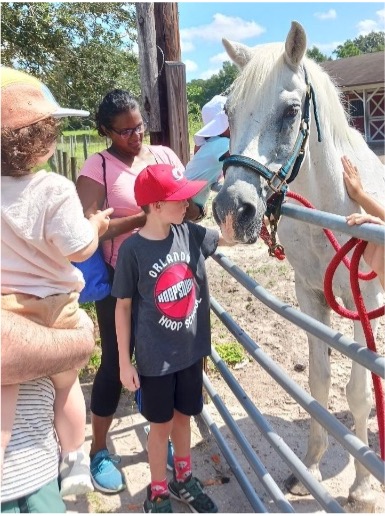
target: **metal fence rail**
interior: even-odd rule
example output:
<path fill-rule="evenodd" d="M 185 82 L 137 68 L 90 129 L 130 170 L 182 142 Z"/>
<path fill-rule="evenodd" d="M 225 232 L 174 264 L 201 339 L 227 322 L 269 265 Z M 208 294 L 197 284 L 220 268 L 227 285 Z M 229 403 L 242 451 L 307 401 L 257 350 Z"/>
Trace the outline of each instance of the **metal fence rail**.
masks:
<path fill-rule="evenodd" d="M 244 455 L 253 469 L 261 483 L 265 487 L 266 491 L 270 494 L 274 502 L 281 512 L 287 513 L 291 513 L 295 512 L 291 504 L 286 499 L 284 495 L 261 461 L 233 418 L 222 400 L 205 374 L 204 375 L 203 383 L 206 390 L 222 418 L 234 436 Z M 220 359 L 214 349 L 212 355 L 214 363 L 219 363 Z"/>
<path fill-rule="evenodd" d="M 210 298 L 212 310 L 258 364 L 341 444 L 350 454 L 370 471 L 380 482 L 385 483 L 385 475 L 384 462 L 368 447 L 311 396 L 291 379 L 251 338 L 231 317 L 214 298 Z M 321 339 L 328 345 L 358 363 L 380 377 L 385 379 L 385 358 L 373 352 L 275 297 L 249 276 L 222 253 L 217 252 L 211 257 L 262 303 L 303 330 Z M 211 358 L 224 380 L 252 420 L 272 447 L 289 466 L 294 475 L 303 483 L 318 502 L 327 512 L 345 512 L 338 503 L 309 472 L 305 466 L 278 434 L 274 430 L 252 402 L 214 349 L 212 349 Z M 218 412 L 233 435 L 245 457 L 277 507 L 283 512 L 293 512 L 293 508 L 261 462 L 207 377 L 204 374 L 204 385 Z M 348 226 L 344 217 L 287 203 L 282 208 L 282 214 L 295 219 L 348 234 L 355 237 L 384 245 L 385 239 L 385 227 L 372 224 L 364 224 L 360 226 Z M 255 493 L 231 450 L 205 407 L 202 417 L 211 430 L 253 509 L 259 512 L 266 512 L 266 508 Z"/>
<path fill-rule="evenodd" d="M 231 317 L 215 299 L 211 297 L 211 306 L 214 312 L 229 330 L 244 347 L 247 351 L 280 386 L 287 392 L 313 417 L 350 453 L 374 475 L 380 482 L 385 483 L 385 477 L 384 462 L 366 445 L 341 423 L 311 396 L 290 378 L 285 371 L 272 360 Z M 228 378 L 227 372 L 219 361 L 215 361 L 215 350 L 213 350 L 211 356 L 224 378 Z M 237 382 L 233 380 L 231 388 L 238 398 L 241 404 L 245 394 L 243 390 L 241 394 L 237 396 L 236 392 L 240 392 Z M 265 436 L 269 440 L 269 434 Z M 291 460 L 290 466 L 294 466 Z M 301 478 L 304 484 L 306 481 Z"/>
<path fill-rule="evenodd" d="M 282 214 L 294 219 L 315 225 L 320 227 L 338 231 L 361 239 L 374 242 L 381 245 L 385 245 L 385 226 L 369 223 L 365 223 L 361 225 L 348 226 L 345 217 L 311 208 L 295 205 L 289 202 L 285 202 L 282 206 Z"/>
<path fill-rule="evenodd" d="M 220 265 L 251 293 L 255 297 L 277 313 L 297 326 L 319 338 L 332 347 L 353 360 L 362 365 L 374 373 L 383 378 L 385 377 L 385 358 L 370 350 L 360 345 L 355 341 L 340 334 L 324 324 L 281 301 L 266 290 L 257 282 L 249 276 L 236 265 L 227 257 L 217 251 L 212 257 Z"/>

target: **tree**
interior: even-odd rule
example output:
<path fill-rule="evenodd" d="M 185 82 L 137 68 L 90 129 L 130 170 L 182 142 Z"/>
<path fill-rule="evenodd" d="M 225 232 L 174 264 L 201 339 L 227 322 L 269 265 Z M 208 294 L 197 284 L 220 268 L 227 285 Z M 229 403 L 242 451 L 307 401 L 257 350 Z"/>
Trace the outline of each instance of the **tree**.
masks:
<path fill-rule="evenodd" d="M 337 58 L 343 58 L 350 57 L 361 54 L 360 50 L 355 44 L 352 40 L 348 40 L 343 44 L 338 46 L 333 52 L 333 54 L 336 54 Z"/>
<path fill-rule="evenodd" d="M 228 61 L 225 61 L 222 68 L 217 74 L 212 75 L 210 78 L 205 80 L 201 79 L 193 79 L 187 86 L 187 95 L 189 103 L 189 113 L 190 111 L 190 103 L 193 105 L 199 106 L 199 113 L 202 106 L 207 102 L 215 95 L 226 95 L 229 88 L 234 81 L 238 74 L 238 70 L 236 66 Z"/>
<path fill-rule="evenodd" d="M 333 52 L 333 54 L 336 54 L 337 58 L 342 58 L 349 57 L 361 54 L 383 51 L 385 47 L 385 32 L 381 31 L 377 32 L 372 31 L 372 32 L 365 36 L 360 36 L 352 40 L 348 40 L 344 43 L 336 48 Z"/>
<path fill-rule="evenodd" d="M 137 65 L 137 57 L 132 51 L 133 43 L 136 39 L 136 19 L 133 4 L 121 2 L 113 3 L 58 2 L 38 3 L 11 2 L 2 4 L 2 63 L 31 73 L 47 84 L 59 102 L 65 105 L 88 109 L 92 113 L 105 93 L 113 87 L 120 87 L 131 90 L 137 96 L 140 92 L 140 86 Z"/>
<path fill-rule="evenodd" d="M 362 53 L 370 53 L 374 52 L 383 51 L 385 47 L 385 32 L 377 32 L 371 31 L 368 35 L 364 36 L 358 36 L 354 41 L 355 45 L 359 48 Z"/>
<path fill-rule="evenodd" d="M 326 61 L 328 59 L 326 55 L 322 53 L 321 52 L 316 46 L 314 46 L 310 49 L 308 49 L 306 53 L 307 57 L 319 63 Z"/>

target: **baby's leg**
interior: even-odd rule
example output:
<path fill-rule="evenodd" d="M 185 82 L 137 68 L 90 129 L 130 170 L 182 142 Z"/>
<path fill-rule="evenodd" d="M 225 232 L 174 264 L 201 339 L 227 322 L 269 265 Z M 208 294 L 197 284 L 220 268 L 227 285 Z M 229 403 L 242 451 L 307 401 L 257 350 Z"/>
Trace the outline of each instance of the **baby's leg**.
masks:
<path fill-rule="evenodd" d="M 55 427 L 60 443 L 62 454 L 67 454 L 72 451 L 76 450 L 84 444 L 85 436 L 86 414 L 86 410 L 84 398 L 78 378 L 77 370 L 70 370 L 56 375 L 51 378 L 55 388 L 54 417 Z"/>
<path fill-rule="evenodd" d="M 61 495 L 65 496 L 69 494 L 83 494 L 94 490 L 90 477 L 89 462 L 89 458 L 84 452 L 83 445 L 85 440 L 86 410 L 84 398 L 78 378 L 77 370 L 70 370 L 51 377 L 55 388 L 54 419 L 55 427 L 60 443 L 62 460 L 60 466 L 61 490 Z"/>
<path fill-rule="evenodd" d="M 19 385 L 2 385 L 1 388 L 1 457 L 0 474 L 2 479 L 3 466 L 5 450 L 11 438 L 12 431 L 15 415 L 17 401 L 19 390 Z"/>

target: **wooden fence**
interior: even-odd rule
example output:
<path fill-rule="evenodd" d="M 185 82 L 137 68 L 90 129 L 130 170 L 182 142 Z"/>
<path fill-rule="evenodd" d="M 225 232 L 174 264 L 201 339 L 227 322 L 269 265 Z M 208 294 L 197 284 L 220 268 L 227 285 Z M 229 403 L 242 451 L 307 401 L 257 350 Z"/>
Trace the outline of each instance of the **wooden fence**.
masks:
<path fill-rule="evenodd" d="M 74 182 L 76 182 L 78 172 L 81 168 L 85 160 L 91 155 L 108 147 L 108 142 L 106 138 L 98 137 L 93 135 L 83 134 L 81 135 L 61 136 L 57 143 L 57 148 L 54 154 L 49 161 L 49 166 L 52 171 L 65 176 Z"/>

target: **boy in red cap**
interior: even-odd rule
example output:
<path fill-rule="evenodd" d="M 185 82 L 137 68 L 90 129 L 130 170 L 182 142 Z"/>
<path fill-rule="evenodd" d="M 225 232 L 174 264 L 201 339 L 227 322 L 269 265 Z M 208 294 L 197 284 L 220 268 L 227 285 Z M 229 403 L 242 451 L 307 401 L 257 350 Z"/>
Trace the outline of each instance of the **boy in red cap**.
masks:
<path fill-rule="evenodd" d="M 150 423 L 148 450 L 151 479 L 144 505 L 144 512 L 172 512 L 170 496 L 189 504 L 194 512 L 205 513 L 218 512 L 217 506 L 203 491 L 199 480 L 192 476 L 190 448 L 191 435 L 190 418 L 202 411 L 202 358 L 210 354 L 211 348 L 209 294 L 204 260 L 216 251 L 217 246 L 227 244 L 216 229 L 208 229 L 190 222 L 183 222 L 189 199 L 207 185 L 206 181 L 190 181 L 179 171 L 167 164 L 150 165 L 139 173 L 133 189 L 137 203 L 147 215 L 146 223 L 136 234 L 125 241 L 119 251 L 112 293 L 117 298 L 116 323 L 121 381 L 131 392 L 140 389 L 137 398 L 140 412 Z M 170 435 L 174 446 L 174 479 L 167 485 L 166 474 L 167 442 Z M 132 320 L 133 326 L 137 370 L 131 362 L 129 348 Z"/>
<path fill-rule="evenodd" d="M 2 276 L 1 281 L 2 309 L 19 314 L 47 327 L 69 329 L 78 327 L 80 320 L 78 298 L 84 282 L 80 272 L 70 261 L 83 261 L 93 254 L 98 246 L 99 238 L 108 228 L 112 208 L 95 214 L 90 220 L 86 219 L 74 185 L 68 179 L 44 170 L 33 172 L 33 168 L 46 162 L 54 152 L 60 127 L 58 119 L 67 116 L 89 116 L 87 111 L 61 108 L 45 85 L 31 75 L 6 67 L 1 68 L 1 157 L 2 171 L 1 242 Z M 14 424 L 19 385 L 2 385 L 1 431 L 2 435 L 2 468 L 5 454 L 4 478 L 2 485 L 2 501 L 7 502 L 32 493 L 48 480 L 58 476 L 51 453 L 52 443 L 46 438 L 46 460 L 40 476 L 31 469 L 31 462 L 42 459 L 31 454 L 45 436 L 47 419 L 39 409 L 36 419 L 39 423 L 31 426 L 38 429 L 31 439 L 22 436 L 25 426 Z M 50 377 L 55 388 L 54 422 L 61 449 L 60 475 L 62 496 L 90 492 L 93 488 L 90 477 L 89 460 L 83 449 L 86 417 L 84 399 L 75 369 Z M 19 475 L 15 469 L 19 460 L 24 460 L 24 473 Z M 18 444 L 10 442 L 13 425 Z M 49 387 L 44 395 L 48 400 L 51 394 Z M 18 404 L 18 413 L 23 409 Z"/>

